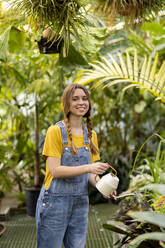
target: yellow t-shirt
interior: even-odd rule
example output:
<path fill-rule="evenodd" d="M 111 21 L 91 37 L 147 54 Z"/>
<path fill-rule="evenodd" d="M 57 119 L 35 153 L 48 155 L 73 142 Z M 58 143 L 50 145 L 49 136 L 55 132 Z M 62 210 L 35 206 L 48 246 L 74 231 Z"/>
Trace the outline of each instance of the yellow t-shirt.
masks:
<path fill-rule="evenodd" d="M 46 157 L 52 157 L 61 158 L 62 154 L 63 146 L 62 141 L 62 137 L 60 127 L 57 125 L 53 125 L 48 128 L 47 132 L 43 149 L 42 155 Z M 91 151 L 89 145 L 84 145 L 84 136 L 79 136 L 72 134 L 73 141 L 77 148 L 85 146 L 88 146 L 90 153 L 91 157 L 91 161 L 89 162 L 93 163 L 95 161 L 100 159 L 100 157 L 99 153 L 95 155 L 91 153 Z M 47 160 L 46 162 L 46 172 L 44 185 L 46 189 L 48 189 L 51 183 L 52 179 L 52 177 L 48 167 Z M 97 148 L 98 148 L 97 136 L 94 130 L 92 130 L 92 141 Z M 69 138 L 68 133 L 67 133 L 69 145 L 66 146 L 71 146 L 71 143 Z"/>

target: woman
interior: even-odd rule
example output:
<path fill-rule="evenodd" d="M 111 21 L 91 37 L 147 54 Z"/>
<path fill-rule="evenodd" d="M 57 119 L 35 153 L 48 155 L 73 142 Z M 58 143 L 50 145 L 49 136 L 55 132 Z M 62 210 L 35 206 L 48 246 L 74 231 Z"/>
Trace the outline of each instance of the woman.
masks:
<path fill-rule="evenodd" d="M 96 133 L 92 130 L 92 126 L 90 117 L 91 105 L 88 92 L 85 87 L 78 84 L 71 84 L 63 91 L 63 104 L 64 120 L 57 123 L 49 128 L 47 132 L 43 150 L 43 154 L 46 159 L 46 174 L 44 184 L 41 190 L 37 205 L 36 215 L 37 233 L 37 248 L 61 248 L 63 242 L 65 248 L 85 248 L 86 236 L 88 222 L 88 208 L 89 204 L 88 199 L 88 181 L 95 187 L 95 175 L 102 174 L 108 169 L 108 163 L 94 162 L 100 159 L 97 144 L 97 138 Z M 82 121 L 83 118 L 86 118 L 87 128 Z"/>

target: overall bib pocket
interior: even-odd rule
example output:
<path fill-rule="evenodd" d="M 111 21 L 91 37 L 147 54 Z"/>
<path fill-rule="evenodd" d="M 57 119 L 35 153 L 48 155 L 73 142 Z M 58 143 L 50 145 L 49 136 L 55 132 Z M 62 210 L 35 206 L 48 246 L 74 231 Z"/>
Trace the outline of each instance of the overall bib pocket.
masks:
<path fill-rule="evenodd" d="M 79 166 L 80 164 L 80 159 L 79 155 L 73 155 L 71 151 L 71 148 L 69 147 L 64 147 L 62 155 L 62 164 L 64 164 L 66 166 Z M 81 176 L 74 176 L 76 177 L 64 178 L 64 182 L 65 181 L 69 183 L 79 183 L 83 181 L 83 177 Z"/>

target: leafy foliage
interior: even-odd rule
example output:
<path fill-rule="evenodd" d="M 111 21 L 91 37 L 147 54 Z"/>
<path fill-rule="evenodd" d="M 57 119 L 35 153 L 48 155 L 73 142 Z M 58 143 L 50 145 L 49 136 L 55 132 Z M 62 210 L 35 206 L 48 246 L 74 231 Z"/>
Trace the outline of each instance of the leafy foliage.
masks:
<path fill-rule="evenodd" d="M 161 196 L 158 196 L 153 204 L 151 205 L 157 213 L 160 213 L 165 214 L 165 195 Z"/>
<path fill-rule="evenodd" d="M 46 29 L 46 27 L 52 27 L 52 33 L 50 39 L 56 40 L 59 39 L 59 42 L 64 39 L 64 51 L 66 55 L 69 49 L 70 41 L 70 35 L 74 35 L 78 38 L 78 34 L 77 29 L 82 29 L 86 21 L 84 14 L 85 10 L 83 1 L 71 0 L 66 1 L 54 0 L 45 1 L 37 0 L 33 1 L 27 0 L 13 0 L 9 2 L 11 7 L 23 15 L 30 18 L 36 27 L 42 30 Z"/>
<path fill-rule="evenodd" d="M 101 15 L 105 15 L 107 18 L 111 20 L 117 15 L 123 16 L 127 24 L 135 24 L 140 23 L 146 19 L 146 16 L 151 15 L 157 14 L 158 12 L 164 8 L 165 4 L 164 0 L 140 0 L 142 1 L 136 0 L 110 0 L 112 1 L 104 0 L 97 0 L 95 4 L 96 4 L 96 9 Z"/>
<path fill-rule="evenodd" d="M 165 93 L 164 89 L 165 79 L 165 72 L 164 74 L 165 66 L 165 62 L 163 62 L 161 66 L 157 71 L 158 59 L 158 54 L 152 63 L 152 57 L 147 58 L 145 55 L 142 62 L 140 57 L 138 61 L 137 51 L 135 48 L 132 62 L 131 59 L 130 52 L 126 50 L 126 57 L 124 60 L 122 55 L 118 53 L 118 58 L 119 62 L 116 61 L 114 57 L 109 54 L 108 59 L 104 57 L 101 61 L 95 61 L 94 63 L 90 63 L 92 69 L 87 69 L 80 72 L 77 80 L 79 83 L 86 84 L 91 82 L 95 82 L 95 87 L 101 86 L 106 87 L 110 87 L 120 83 L 130 83 L 132 84 L 124 88 L 124 91 L 131 87 L 137 87 L 145 89 L 152 93 L 155 97 L 165 103 Z"/>
<path fill-rule="evenodd" d="M 164 228 L 165 226 L 164 203 L 164 196 L 154 195 L 148 192 L 151 191 L 158 192 L 163 195 L 165 191 L 165 186 L 160 184 L 149 184 L 145 181 L 147 185 L 142 188 L 142 184 L 133 183 L 136 179 L 136 175 L 131 177 L 131 181 L 128 192 L 133 192 L 134 194 L 127 197 L 120 202 L 118 211 L 114 216 L 114 221 L 109 221 L 103 225 L 105 229 L 106 228 L 112 230 L 116 232 L 124 235 L 117 243 L 119 247 L 125 247 L 124 245 L 129 248 L 134 248 L 138 247 L 140 248 L 158 247 L 162 247 L 163 243 L 165 240 Z M 160 146 L 158 145 L 156 156 L 156 161 L 158 158 L 157 153 L 160 152 Z M 152 172 L 152 177 L 154 181 L 154 175 Z M 152 171 L 152 167 L 149 167 L 151 171 Z M 145 172 L 143 169 L 143 176 Z M 123 230 L 123 225 L 124 227 L 124 233 Z M 135 172 L 138 173 L 138 171 Z"/>
<path fill-rule="evenodd" d="M 152 136 L 158 136 L 160 139 L 160 141 L 157 148 L 156 154 L 153 160 L 149 158 L 145 155 L 145 160 L 146 164 L 150 169 L 153 179 L 154 183 L 160 183 L 161 178 L 160 177 L 161 174 L 164 166 L 164 162 L 165 158 L 164 155 L 164 151 L 162 149 L 162 144 L 165 143 L 165 141 L 162 137 L 157 134 L 153 134 L 143 143 L 138 152 L 135 158 L 132 170 L 132 172 L 134 171 L 136 162 L 138 157 L 140 154 L 142 150 L 142 149 L 147 142 L 149 142 L 150 139 L 154 137 Z"/>

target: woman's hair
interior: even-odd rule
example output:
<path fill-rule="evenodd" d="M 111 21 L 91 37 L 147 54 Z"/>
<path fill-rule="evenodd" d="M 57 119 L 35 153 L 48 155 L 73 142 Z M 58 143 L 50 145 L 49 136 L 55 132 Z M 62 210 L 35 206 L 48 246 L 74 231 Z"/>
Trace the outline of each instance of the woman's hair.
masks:
<path fill-rule="evenodd" d="M 64 121 L 66 125 L 71 142 L 71 147 L 73 154 L 78 154 L 78 151 L 74 143 L 73 142 L 72 136 L 71 129 L 69 121 L 70 109 L 70 102 L 74 92 L 77 89 L 82 89 L 86 95 L 88 99 L 89 104 L 89 108 L 87 112 L 83 117 L 87 118 L 86 119 L 88 132 L 88 136 L 90 143 L 90 147 L 92 154 L 97 154 L 98 152 L 98 150 L 92 141 L 92 123 L 90 118 L 91 104 L 89 94 L 86 88 L 83 86 L 79 84 L 72 84 L 68 86 L 64 90 L 62 98 L 63 102 L 63 103 Z"/>

